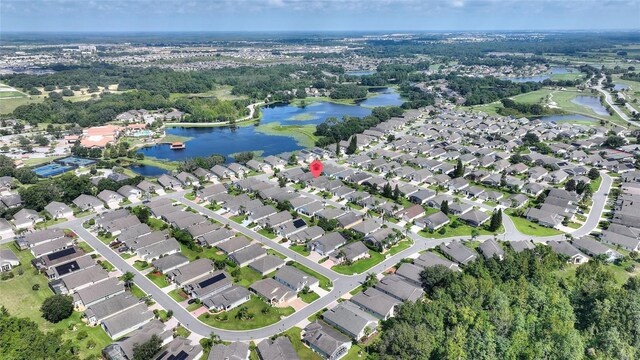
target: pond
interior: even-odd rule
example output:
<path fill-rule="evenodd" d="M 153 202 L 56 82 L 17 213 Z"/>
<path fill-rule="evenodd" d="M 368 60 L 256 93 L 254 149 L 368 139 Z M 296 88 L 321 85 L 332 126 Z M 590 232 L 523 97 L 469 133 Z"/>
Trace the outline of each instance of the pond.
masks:
<path fill-rule="evenodd" d="M 541 82 L 551 77 L 551 75 L 558 74 L 563 74 L 574 73 L 578 71 L 570 68 L 551 68 L 549 72 L 550 73 L 533 76 L 527 77 L 503 78 L 501 79 L 505 80 L 509 80 L 513 82 Z"/>
<path fill-rule="evenodd" d="M 143 165 L 133 165 L 128 168 L 137 174 L 147 177 L 158 177 L 169 172 L 168 170 L 155 166 L 141 164 Z"/>
<path fill-rule="evenodd" d="M 614 90 L 620 91 L 621 90 L 625 90 L 629 89 L 629 86 L 625 84 L 621 83 L 615 83 L 614 86 Z"/>
<path fill-rule="evenodd" d="M 170 150 L 168 144 L 160 144 L 149 147 L 142 148 L 138 151 L 146 156 L 173 161 L 178 161 L 197 156 L 205 156 L 213 154 L 220 154 L 226 156 L 245 151 L 259 152 L 263 156 L 275 155 L 284 152 L 296 151 L 304 148 L 294 138 L 287 136 L 266 134 L 255 130 L 264 124 L 277 123 L 284 125 L 316 125 L 321 123 L 331 116 L 340 119 L 345 115 L 357 117 L 363 117 L 371 114 L 371 107 L 400 105 L 404 102 L 394 88 L 382 88 L 374 90 L 378 95 L 362 101 L 355 105 L 338 104 L 324 101 L 312 102 L 304 106 L 294 106 L 286 104 L 275 104 L 266 106 L 261 109 L 262 115 L 260 122 L 233 127 L 226 126 L 218 127 L 175 127 L 166 129 L 166 134 L 192 138 L 186 143 L 186 150 Z M 148 171 L 143 168 L 139 171 Z"/>
<path fill-rule="evenodd" d="M 586 107 L 592 109 L 596 114 L 604 116 L 609 116 L 607 109 L 602 105 L 598 97 L 590 96 L 578 96 L 571 100 L 572 103 Z"/>
<path fill-rule="evenodd" d="M 575 114 L 569 115 L 553 115 L 536 118 L 536 119 L 548 122 L 568 122 L 575 121 L 584 122 L 584 121 L 591 122 L 595 122 L 599 120 L 597 119 L 583 115 Z"/>

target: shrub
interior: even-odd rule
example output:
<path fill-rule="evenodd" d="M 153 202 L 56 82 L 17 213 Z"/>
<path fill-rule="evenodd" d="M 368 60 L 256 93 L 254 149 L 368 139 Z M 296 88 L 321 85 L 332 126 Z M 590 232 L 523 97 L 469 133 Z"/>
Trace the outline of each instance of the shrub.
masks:
<path fill-rule="evenodd" d="M 40 289 L 40 285 L 39 284 L 35 284 L 33 285 L 32 286 L 32 290 L 37 291 Z"/>
<path fill-rule="evenodd" d="M 48 321 L 53 323 L 57 323 L 67 318 L 72 315 L 73 309 L 73 297 L 64 295 L 58 294 L 50 297 L 45 300 L 41 307 L 42 316 Z"/>
<path fill-rule="evenodd" d="M 77 340 L 82 340 L 88 337 L 88 335 L 87 331 L 83 330 L 79 332 L 78 333 L 76 337 Z"/>

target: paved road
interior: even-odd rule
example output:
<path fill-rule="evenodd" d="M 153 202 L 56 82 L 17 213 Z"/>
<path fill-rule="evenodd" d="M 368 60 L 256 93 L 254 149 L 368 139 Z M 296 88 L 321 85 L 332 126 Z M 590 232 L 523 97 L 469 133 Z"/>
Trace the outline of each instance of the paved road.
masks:
<path fill-rule="evenodd" d="M 602 178 L 602 182 L 599 189 L 592 195 L 593 204 L 587 219 L 581 228 L 575 230 L 570 233 L 575 239 L 589 234 L 595 230 L 599 223 L 607 201 L 609 192 L 613 183 L 613 178 L 604 172 L 600 172 Z"/>
<path fill-rule="evenodd" d="M 638 126 L 638 123 L 632 122 L 628 116 L 615 104 L 610 93 L 604 89 L 602 85 L 603 79 L 601 78 L 596 86 L 592 87 L 601 93 L 605 96 L 605 101 L 620 117 L 624 121 L 634 126 Z"/>

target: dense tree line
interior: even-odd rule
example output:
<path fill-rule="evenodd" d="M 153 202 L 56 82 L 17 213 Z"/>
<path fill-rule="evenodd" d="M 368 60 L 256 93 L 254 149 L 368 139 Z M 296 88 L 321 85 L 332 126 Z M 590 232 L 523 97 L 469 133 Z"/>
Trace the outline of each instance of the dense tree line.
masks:
<path fill-rule="evenodd" d="M 542 89 L 542 84 L 537 82 L 526 82 L 518 83 L 506 80 L 501 80 L 492 76 L 486 77 L 469 77 L 457 76 L 453 74 L 446 77 L 447 82 L 450 89 L 458 93 L 465 98 L 465 105 L 469 106 L 489 103 L 520 94 Z"/>
<path fill-rule="evenodd" d="M 321 137 L 316 144 L 323 147 L 336 142 L 349 139 L 352 135 L 360 133 L 369 128 L 376 126 L 381 122 L 397 116 L 402 116 L 403 110 L 398 107 L 377 107 L 372 110 L 372 114 L 362 118 L 345 116 L 342 120 L 332 117 L 328 118 L 322 123 L 316 126 L 315 135 Z"/>
<path fill-rule="evenodd" d="M 430 106 L 435 104 L 435 97 L 432 93 L 426 92 L 417 87 L 412 85 L 407 81 L 400 86 L 399 91 L 402 96 L 406 101 L 402 104 L 402 108 L 407 109 L 415 109 L 423 107 Z"/>
<path fill-rule="evenodd" d="M 36 323 L 28 319 L 11 316 L 5 308 L 1 306 L 0 311 L 0 358 L 8 360 L 29 360 L 36 359 L 59 360 L 77 360 L 78 356 L 74 354 L 74 348 L 72 343 L 68 340 L 62 341 L 62 330 L 50 331 L 46 333 L 41 331 Z"/>
<path fill-rule="evenodd" d="M 532 104 L 520 103 L 508 98 L 506 98 L 501 100 L 503 107 L 497 111 L 504 116 L 513 115 L 542 115 L 546 113 L 545 107 L 539 104 Z"/>
<path fill-rule="evenodd" d="M 330 98 L 335 99 L 362 99 L 366 98 L 368 92 L 366 88 L 361 86 L 358 86 L 354 84 L 345 84 L 341 85 L 336 85 L 331 89 Z"/>
<path fill-rule="evenodd" d="M 553 252 L 546 246 L 540 246 L 532 251 L 528 250 L 518 254 L 508 250 L 504 261 L 479 259 L 465 268 L 461 274 L 440 266 L 429 268 L 421 274 L 428 301 L 403 304 L 397 312 L 396 317 L 383 323 L 383 331 L 379 341 L 369 348 L 373 359 L 585 359 L 637 359 L 640 346 L 640 278 L 630 277 L 622 287 L 607 266 L 597 259 L 579 267 L 574 275 L 567 276 L 559 275 L 566 263 L 564 257 Z"/>
<path fill-rule="evenodd" d="M 147 91 L 135 91 L 119 94 L 102 94 L 100 99 L 77 102 L 73 102 L 49 98 L 40 103 L 33 103 L 17 107 L 12 114 L 17 118 L 28 121 L 32 125 L 43 123 L 73 123 L 83 127 L 99 125 L 114 120 L 117 115 L 128 110 L 139 109 L 165 109 L 176 108 L 190 114 L 185 117 L 185 121 L 198 122 L 216 121 L 241 118 L 246 115 L 249 110 L 245 108 L 249 100 L 221 100 L 195 97 L 172 99 L 159 94 L 153 94 Z"/>
<path fill-rule="evenodd" d="M 633 81 L 640 82 L 640 73 L 634 72 L 625 72 L 621 77 L 621 79 Z"/>

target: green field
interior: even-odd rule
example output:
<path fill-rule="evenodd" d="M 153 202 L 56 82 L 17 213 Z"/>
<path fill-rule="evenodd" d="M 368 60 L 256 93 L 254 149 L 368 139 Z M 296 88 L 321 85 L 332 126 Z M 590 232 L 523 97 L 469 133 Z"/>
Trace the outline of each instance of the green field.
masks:
<path fill-rule="evenodd" d="M 300 293 L 299 294 L 300 299 L 306 303 L 310 303 L 320 298 L 320 297 L 317 293 L 313 292 L 310 292 L 306 294 Z"/>
<path fill-rule="evenodd" d="M 264 302 L 259 298 L 252 295 L 250 300 L 242 305 L 229 311 L 217 315 L 213 315 L 205 313 L 197 318 L 208 325 L 222 329 L 233 330 L 244 330 L 260 328 L 276 323 L 283 317 L 289 316 L 295 312 L 292 307 L 280 308 L 272 307 Z M 247 313 L 254 316 L 251 318 L 240 319 L 236 317 L 241 308 L 247 308 Z M 263 309 L 268 309 L 267 313 L 263 313 Z"/>
<path fill-rule="evenodd" d="M 0 99 L 7 98 L 19 98 L 26 97 L 24 94 L 18 91 L 0 91 Z"/>
<path fill-rule="evenodd" d="M 262 279 L 262 275 L 256 271 L 250 268 L 245 266 L 240 268 L 240 272 L 239 279 L 241 280 L 236 283 L 239 285 L 247 288 L 250 286 L 255 282 L 261 279 Z M 232 269 L 228 269 L 228 271 L 230 270 Z"/>
<path fill-rule="evenodd" d="M 150 273 L 145 276 L 149 279 L 160 288 L 163 288 L 169 285 L 169 283 L 166 279 L 166 278 L 163 274 L 155 272 Z"/>
<path fill-rule="evenodd" d="M 19 106 L 28 104 L 33 103 L 38 103 L 43 101 L 45 97 L 39 96 L 33 96 L 30 98 L 26 97 L 18 98 L 14 98 L 6 99 L 4 98 L 0 100 L 0 114 L 8 114 L 12 112 L 16 108 Z"/>
<path fill-rule="evenodd" d="M 46 277 L 38 273 L 29 263 L 33 258 L 28 251 L 18 251 L 13 243 L 0 246 L 2 248 L 8 248 L 15 252 L 22 264 L 13 270 L 15 277 L 9 280 L 0 281 L 0 305 L 5 306 L 11 315 L 28 318 L 36 322 L 41 330 L 48 331 L 59 329 L 63 331 L 62 338 L 72 340 L 76 346 L 82 359 L 92 356 L 100 356 L 102 348 L 113 342 L 100 327 L 90 327 L 81 321 L 81 312 L 74 312 L 71 317 L 56 324 L 49 323 L 41 317 L 40 307 L 46 298 L 54 294 L 49 288 Z M 75 339 L 79 331 L 86 331 L 89 336 L 81 341 Z M 90 338 L 97 344 L 93 349 L 87 349 L 87 343 Z M 39 290 L 32 290 L 32 285 L 39 285 Z M 22 269 L 24 273 L 18 276 L 18 269 Z"/>
<path fill-rule="evenodd" d="M 317 138 L 314 134 L 316 126 L 311 124 L 303 125 L 289 125 L 283 126 L 278 122 L 273 122 L 256 127 L 255 131 L 269 135 L 293 137 L 300 146 L 309 147 L 313 147 Z"/>

